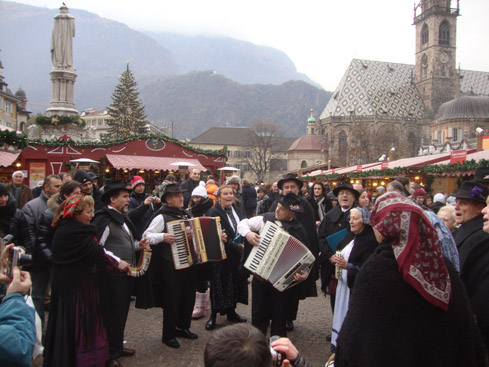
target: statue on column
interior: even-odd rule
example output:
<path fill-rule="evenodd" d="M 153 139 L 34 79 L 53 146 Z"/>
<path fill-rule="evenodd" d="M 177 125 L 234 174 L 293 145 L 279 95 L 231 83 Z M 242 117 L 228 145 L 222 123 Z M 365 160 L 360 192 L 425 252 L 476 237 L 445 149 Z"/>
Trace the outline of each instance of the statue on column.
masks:
<path fill-rule="evenodd" d="M 73 70 L 73 44 L 72 39 L 75 35 L 75 28 L 74 17 L 68 13 L 68 8 L 64 3 L 60 8 L 60 13 L 54 17 L 54 23 L 51 42 L 51 55 L 53 67 L 55 69 L 67 70 L 65 69 Z"/>

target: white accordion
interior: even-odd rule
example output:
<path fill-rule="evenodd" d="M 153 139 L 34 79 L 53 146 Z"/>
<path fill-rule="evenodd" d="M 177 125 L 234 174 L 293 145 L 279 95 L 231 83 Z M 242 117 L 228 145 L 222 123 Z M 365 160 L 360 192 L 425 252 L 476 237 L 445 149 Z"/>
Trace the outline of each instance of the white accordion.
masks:
<path fill-rule="evenodd" d="M 268 221 L 261 232 L 259 245 L 253 247 L 245 263 L 245 268 L 249 270 L 255 275 L 271 283 L 275 288 L 281 292 L 297 284 L 294 280 L 294 275 L 302 270 L 309 274 L 315 260 L 315 258 L 308 248 L 297 239 L 289 234 L 275 223 Z"/>

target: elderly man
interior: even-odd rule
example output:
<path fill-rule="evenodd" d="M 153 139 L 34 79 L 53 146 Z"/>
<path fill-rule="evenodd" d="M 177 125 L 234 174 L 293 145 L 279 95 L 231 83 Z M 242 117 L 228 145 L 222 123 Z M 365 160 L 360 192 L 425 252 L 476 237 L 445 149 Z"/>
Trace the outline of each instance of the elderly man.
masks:
<path fill-rule="evenodd" d="M 15 171 L 12 175 L 12 182 L 6 185 L 7 190 L 10 192 L 15 199 L 17 208 L 22 209 L 25 204 L 29 201 L 33 199 L 33 195 L 31 189 L 24 184 L 24 175 L 22 171 Z"/>
<path fill-rule="evenodd" d="M 297 195 L 303 209 L 303 213 L 296 213 L 295 216 L 305 229 L 308 240 L 304 243 L 315 257 L 317 260 L 319 256 L 319 247 L 314 212 L 311 205 L 306 199 L 299 195 L 303 182 L 290 173 L 284 178 L 278 181 L 277 185 L 284 196 L 290 193 Z M 300 299 L 317 296 L 316 281 L 318 277 L 317 266 L 314 266 L 310 275 L 303 286 L 294 291 L 295 294 L 291 297 L 288 305 L 287 320 L 287 330 L 291 331 L 295 328 L 293 322 L 296 318 Z M 281 198 L 277 196 L 276 200 L 271 206 L 270 211 L 275 211 L 278 203 Z"/>
<path fill-rule="evenodd" d="M 321 267 L 321 289 L 325 292 L 332 292 L 328 288 L 331 278 L 334 273 L 334 264 L 332 258 L 335 253 L 329 246 L 326 240 L 327 237 L 346 228 L 349 232 L 350 228 L 349 224 L 351 208 L 356 206 L 355 202 L 359 197 L 359 193 L 350 183 L 344 182 L 333 190 L 334 195 L 336 195 L 338 200 L 338 205 L 333 207 L 326 215 L 320 225 L 319 230 L 320 251 L 321 253 L 319 260 Z M 330 293 L 331 307 L 334 311 L 335 295 Z"/>
<path fill-rule="evenodd" d="M 100 245 L 121 264 L 136 266 L 136 251 L 142 248 L 150 248 L 147 240 L 141 238 L 136 228 L 127 215 L 128 206 L 130 201 L 129 192 L 121 181 L 111 181 L 105 188 L 102 200 L 106 204 L 95 216 L 93 223 L 97 228 L 97 235 Z M 124 273 L 118 272 L 107 273 L 107 292 L 106 290 L 108 312 L 104 321 L 107 329 L 107 337 L 109 345 L 109 359 L 105 365 L 109 367 L 119 367 L 123 365 L 116 359 L 122 356 L 131 356 L 135 355 L 135 350 L 123 347 L 124 331 L 129 309 L 134 278 Z"/>
<path fill-rule="evenodd" d="M 44 325 L 44 299 L 45 293 L 49 280 L 49 268 L 45 268 L 44 261 L 39 258 L 37 252 L 33 251 L 36 240 L 40 217 L 47 208 L 47 202 L 49 198 L 59 192 L 62 184 L 59 175 L 49 175 L 44 180 L 43 187 L 40 196 L 28 202 L 22 209 L 26 218 L 28 224 L 28 228 L 31 240 L 31 249 L 27 249 L 27 252 L 33 253 L 34 257 L 31 271 L 32 281 L 32 296 L 36 311 L 39 315 Z"/>
<path fill-rule="evenodd" d="M 308 286 L 304 283 L 279 293 L 271 284 L 253 276 L 252 285 L 252 324 L 258 328 L 266 336 L 269 323 L 271 322 L 271 335 L 287 336 L 287 329 L 286 325 L 287 319 L 290 314 L 288 307 L 289 303 L 298 303 L 297 295 L 300 294 L 295 290 Z M 307 236 L 303 226 L 295 215 L 303 213 L 303 209 L 300 197 L 290 191 L 278 202 L 274 213 L 267 213 L 262 216 L 258 216 L 240 221 L 238 225 L 238 231 L 241 236 L 245 237 L 250 244 L 258 247 L 260 239 L 259 233 L 262 231 L 267 221 L 274 222 L 295 238 L 305 244 L 307 241 Z M 302 271 L 294 276 L 295 281 L 302 281 L 306 279 L 307 275 Z"/>
<path fill-rule="evenodd" d="M 199 185 L 200 181 L 200 171 L 201 170 L 193 168 L 191 172 L 188 179 L 181 183 L 180 188 L 183 190 L 184 194 L 184 208 L 187 208 L 190 200 L 192 191 Z"/>

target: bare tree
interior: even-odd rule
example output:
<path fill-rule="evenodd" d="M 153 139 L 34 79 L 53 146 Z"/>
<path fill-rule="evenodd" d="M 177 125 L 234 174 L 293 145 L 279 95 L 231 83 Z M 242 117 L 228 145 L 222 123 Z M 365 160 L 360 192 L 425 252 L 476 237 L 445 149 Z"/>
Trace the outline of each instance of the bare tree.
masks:
<path fill-rule="evenodd" d="M 389 129 L 381 130 L 376 130 L 367 124 L 361 124 L 359 123 L 354 126 L 350 133 L 350 140 L 348 148 L 348 163 L 353 165 L 358 164 L 363 164 L 376 161 L 382 154 L 386 154 L 392 147 L 398 146 L 399 142 L 398 138 L 394 132 Z"/>
<path fill-rule="evenodd" d="M 242 163 L 248 165 L 249 169 L 254 172 L 259 182 L 264 182 L 266 176 L 270 171 L 272 161 L 276 156 L 274 149 L 279 130 L 277 125 L 273 122 L 257 121 L 252 124 L 250 133 L 248 135 L 247 141 L 245 145 L 247 150 L 243 156 Z"/>

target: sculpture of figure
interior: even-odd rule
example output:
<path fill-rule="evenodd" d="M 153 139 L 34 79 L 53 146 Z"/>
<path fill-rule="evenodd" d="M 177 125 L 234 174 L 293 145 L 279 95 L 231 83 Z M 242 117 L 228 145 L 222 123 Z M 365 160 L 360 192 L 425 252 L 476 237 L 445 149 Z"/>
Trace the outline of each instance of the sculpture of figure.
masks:
<path fill-rule="evenodd" d="M 60 13 L 54 17 L 54 23 L 51 44 L 51 55 L 53 67 L 55 69 L 73 69 L 73 50 L 72 39 L 75 35 L 75 30 L 74 17 L 68 13 L 68 8 L 64 3 L 60 8 Z"/>

